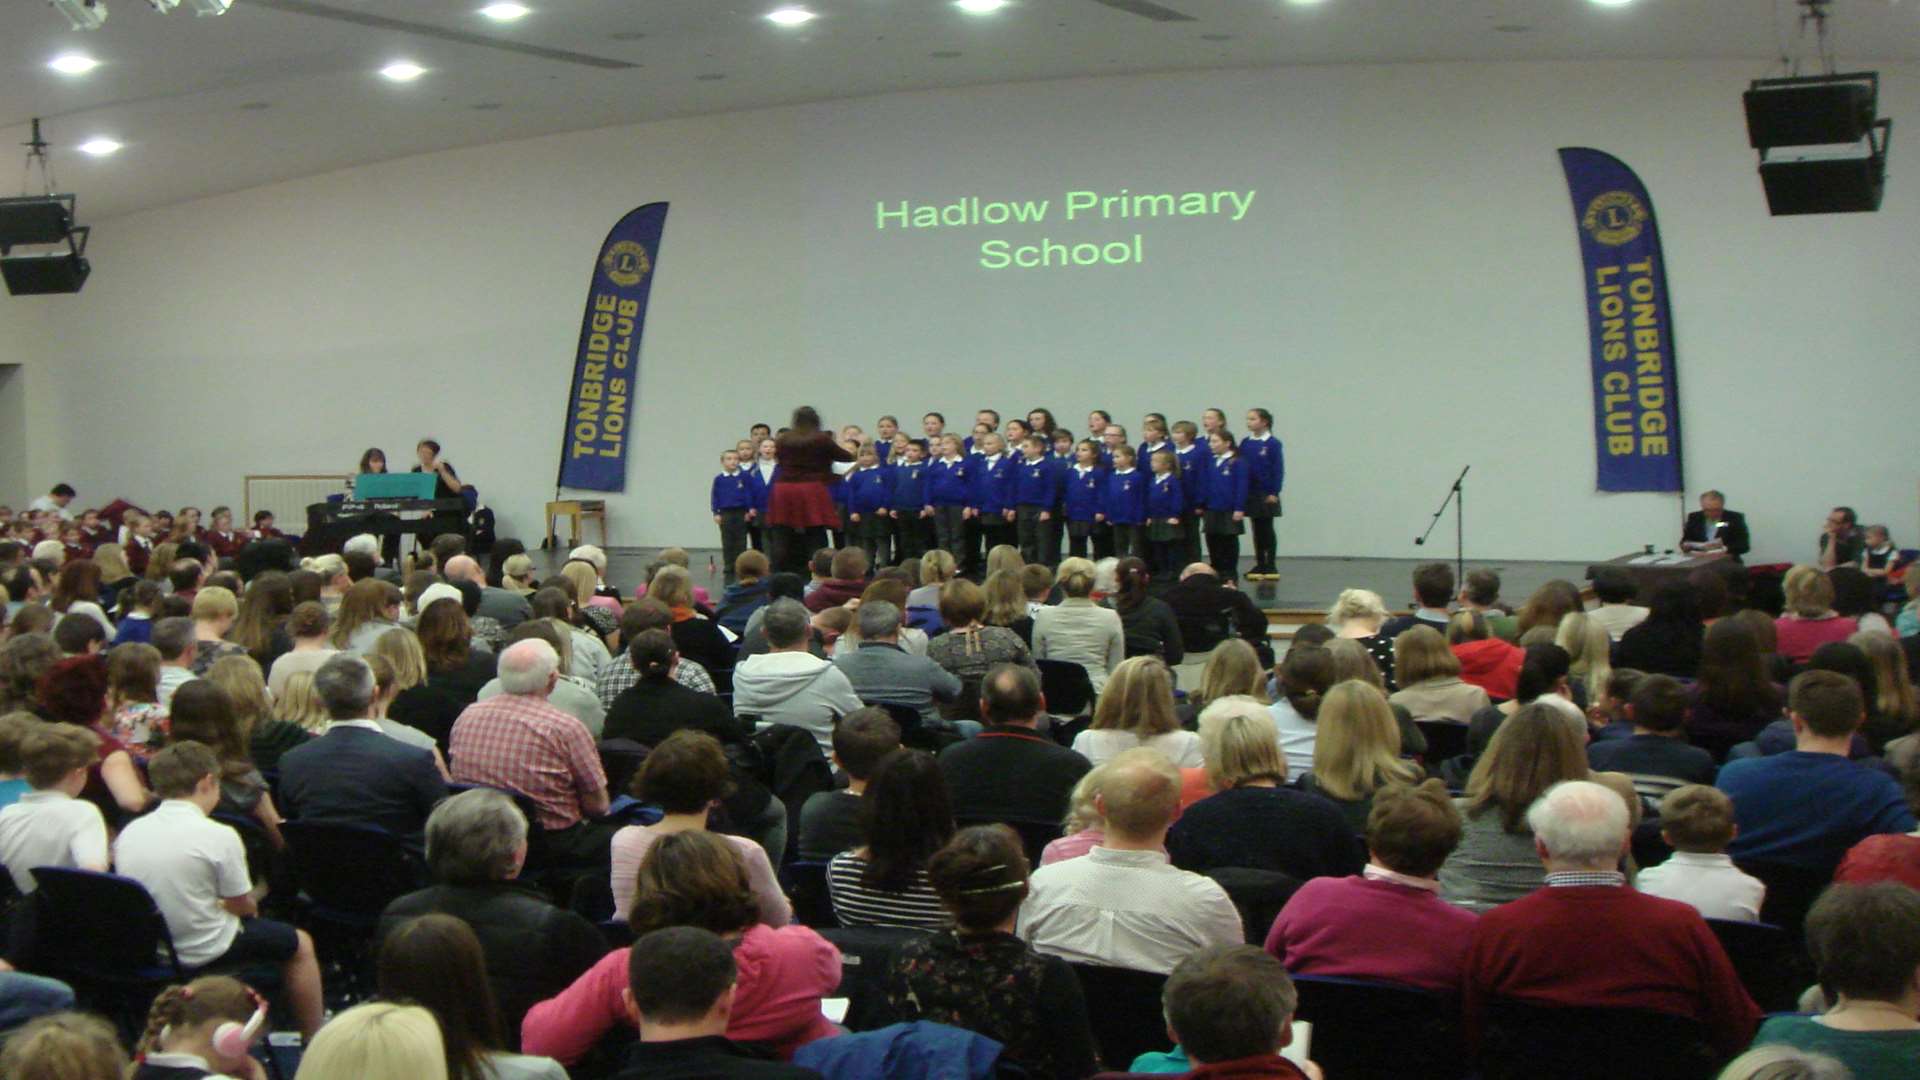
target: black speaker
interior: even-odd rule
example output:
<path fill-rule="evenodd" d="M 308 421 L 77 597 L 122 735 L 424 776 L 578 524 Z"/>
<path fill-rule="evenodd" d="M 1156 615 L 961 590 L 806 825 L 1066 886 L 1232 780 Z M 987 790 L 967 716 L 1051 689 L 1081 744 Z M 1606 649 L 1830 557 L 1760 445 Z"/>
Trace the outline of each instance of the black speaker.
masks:
<path fill-rule="evenodd" d="M 1770 212 L 1774 216 L 1878 211 L 1884 191 L 1884 156 L 1870 156 L 1794 161 L 1763 161 L 1759 168 Z"/>
<path fill-rule="evenodd" d="M 1873 124 L 1877 107 L 1877 74 L 1758 80 L 1743 95 L 1750 145 L 1760 150 L 1769 147 L 1857 143 L 1866 137 Z"/>
<path fill-rule="evenodd" d="M 73 210 L 73 195 L 0 198 L 0 254 L 14 246 L 60 243 L 66 241 L 72 226 Z"/>
<path fill-rule="evenodd" d="M 0 272 L 9 293 L 15 295 L 71 294 L 79 292 L 90 274 L 90 262 L 81 254 L 64 252 L 58 254 L 8 257 L 0 260 Z"/>

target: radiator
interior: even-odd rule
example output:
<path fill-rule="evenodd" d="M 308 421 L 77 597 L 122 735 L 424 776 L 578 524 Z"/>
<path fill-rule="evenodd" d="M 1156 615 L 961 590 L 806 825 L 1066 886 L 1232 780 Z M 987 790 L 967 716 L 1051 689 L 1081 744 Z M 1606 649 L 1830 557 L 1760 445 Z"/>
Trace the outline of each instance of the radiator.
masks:
<path fill-rule="evenodd" d="M 244 516 L 236 520 L 236 528 L 251 528 L 254 513 L 264 510 L 274 514 L 279 528 L 297 533 L 305 531 L 307 506 L 345 492 L 353 478 L 345 474 L 313 474 L 309 475 L 249 475 L 245 477 Z"/>

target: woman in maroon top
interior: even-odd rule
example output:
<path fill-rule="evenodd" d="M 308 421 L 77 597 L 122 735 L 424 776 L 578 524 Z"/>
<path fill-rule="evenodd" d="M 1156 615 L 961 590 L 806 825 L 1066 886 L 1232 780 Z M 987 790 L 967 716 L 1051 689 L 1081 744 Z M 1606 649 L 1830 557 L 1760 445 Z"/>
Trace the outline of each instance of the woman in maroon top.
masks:
<path fill-rule="evenodd" d="M 838 528 L 840 519 L 830 493 L 834 463 L 853 461 L 853 455 L 837 444 L 829 433 L 823 431 L 818 411 L 807 405 L 794 410 L 790 428 L 776 438 L 777 471 L 769 497 L 766 523 L 769 529 L 771 552 L 776 569 L 806 575 L 809 554 L 826 543 L 828 528 Z"/>

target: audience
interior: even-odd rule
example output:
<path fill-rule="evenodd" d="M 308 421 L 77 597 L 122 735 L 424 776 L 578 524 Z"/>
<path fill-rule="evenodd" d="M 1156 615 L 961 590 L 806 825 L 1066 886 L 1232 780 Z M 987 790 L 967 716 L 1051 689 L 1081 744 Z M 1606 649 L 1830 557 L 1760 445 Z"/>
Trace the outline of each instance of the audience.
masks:
<path fill-rule="evenodd" d="M 227 588 L 211 585 L 197 591 L 192 598 L 192 614 L 196 643 L 191 668 L 193 675 L 203 676 L 215 661 L 229 655 L 245 655 L 245 647 L 226 639 L 237 617 L 238 607 L 234 593 Z"/>
<path fill-rule="evenodd" d="M 36 722 L 19 740 L 21 770 L 31 790 L 0 810 L 0 864 L 8 869 L 16 889 L 24 895 L 38 887 L 31 871 L 41 867 L 70 868 L 103 872 L 109 868 L 108 832 L 100 808 L 80 798 L 97 757 L 98 735 L 80 727 Z"/>
<path fill-rule="evenodd" d="M 1001 663 L 990 670 L 982 683 L 979 711 L 986 728 L 976 737 L 946 747 L 938 761 L 958 819 L 967 822 L 1000 822 L 1018 825 L 1059 822 L 1065 815 L 1072 788 L 1092 767 L 1085 757 L 1036 732 L 1036 726 L 1047 709 L 1038 674 L 1028 667 Z"/>
<path fill-rule="evenodd" d="M 890 754 L 877 768 L 862 804 L 862 844 L 833 856 L 828 865 L 828 888 L 836 916 L 843 926 L 874 925 L 938 930 L 950 923 L 927 879 L 926 861 L 954 835 L 954 818 L 945 782 L 934 759 L 922 752 L 903 749 Z"/>
<path fill-rule="evenodd" d="M 1270 708 L 1287 772 L 1294 775 L 1304 774 L 1312 769 L 1317 732 L 1316 719 L 1323 697 L 1337 682 L 1334 657 L 1326 647 L 1294 645 L 1286 655 L 1278 674 L 1279 694 Z"/>
<path fill-rule="evenodd" d="M 623 1001 L 630 1019 L 640 1029 L 640 1039 L 629 1055 L 630 1068 L 618 1080 L 818 1080 L 818 1074 L 810 1069 L 758 1057 L 733 1041 L 740 1013 L 751 1007 L 750 994 L 741 991 L 740 951 L 712 932 L 694 925 L 657 929 L 640 938 L 629 952 Z"/>
<path fill-rule="evenodd" d="M 1451 618 L 1447 631 L 1447 640 L 1450 650 L 1460 662 L 1462 682 L 1482 688 L 1491 698 L 1510 699 L 1516 694 L 1516 682 L 1524 660 L 1523 651 L 1495 633 L 1487 615 L 1479 610 L 1461 610 Z"/>
<path fill-rule="evenodd" d="M 675 679 L 675 667 L 682 661 L 667 630 L 649 629 L 631 637 L 625 657 L 639 676 L 638 681 L 619 693 L 607 707 L 605 725 L 601 734 L 604 739 L 626 739 L 648 746 L 656 745 L 677 731 L 688 729 L 703 731 L 725 741 L 736 741 L 752 735 L 751 724 L 738 721 L 724 701 L 713 694 L 692 690 Z"/>
<path fill-rule="evenodd" d="M 1195 561 L 1180 571 L 1180 580 L 1162 597 L 1178 620 L 1187 662 L 1191 663 L 1223 643 L 1237 638 L 1255 649 L 1263 664 L 1271 665 L 1272 648 L 1268 638 L 1268 622 L 1264 614 L 1251 598 L 1225 581 L 1210 564 Z"/>
<path fill-rule="evenodd" d="M 813 793 L 802 806 L 799 818 L 797 844 L 798 858 L 810 862 L 824 862 L 841 852 L 859 846 L 863 838 L 861 822 L 865 793 L 870 781 L 882 761 L 901 746 L 899 725 L 882 709 L 868 706 L 853 713 L 836 725 L 832 737 L 832 764 L 847 777 L 847 787 Z"/>
<path fill-rule="evenodd" d="M 1920 723 L 1920 704 L 1901 643 L 1884 632 L 1862 631 L 1849 638 L 1849 644 L 1861 650 L 1871 666 L 1875 698 L 1867 703 L 1867 722 L 1862 730 L 1875 754 L 1884 754 L 1889 743 L 1913 734 Z"/>
<path fill-rule="evenodd" d="M 97 655 L 59 659 L 40 676 L 37 688 L 38 711 L 49 720 L 89 730 L 98 737 L 98 759 L 80 796 L 98 806 L 112 824 L 146 809 L 150 800 L 136 764 L 127 749 L 107 733 L 107 671 L 105 662 Z"/>
<path fill-rule="evenodd" d="M 1394 666 L 1401 689 L 1391 694 L 1390 703 L 1405 708 L 1414 720 L 1435 720 L 1466 724 L 1475 713 L 1491 704 L 1489 695 L 1483 687 L 1465 682 L 1461 676 L 1463 667 L 1459 657 L 1448 647 L 1444 635 L 1446 627 L 1436 629 L 1425 623 L 1405 627 L 1394 639 Z"/>
<path fill-rule="evenodd" d="M 253 818 L 276 849 L 284 847 L 279 827 L 282 820 L 263 773 L 253 764 L 250 741 L 251 724 L 241 716 L 232 696 L 211 677 L 184 685 L 174 697 L 170 737 L 172 741 L 193 740 L 212 748 L 222 765 L 218 814 Z M 252 671 L 257 681 L 257 667 L 249 656 L 229 656 L 216 665 L 240 665 Z"/>
<path fill-rule="evenodd" d="M 1416 787 L 1391 787 L 1376 797 L 1365 825 L 1369 861 L 1358 876 L 1316 878 L 1305 883 L 1287 903 L 1267 934 L 1265 948 L 1293 973 L 1382 980 L 1447 994 L 1456 993 L 1461 983 L 1468 940 L 1476 915 L 1441 900 L 1436 872 L 1460 841 L 1462 822 L 1442 783 L 1431 779 Z"/>
<path fill-rule="evenodd" d="M 1640 680 L 1626 705 L 1626 717 L 1633 727 L 1629 737 L 1592 742 L 1586 751 L 1592 769 L 1621 772 L 1630 777 L 1637 793 L 1653 804 L 1677 788 L 1690 784 L 1712 784 L 1717 770 L 1710 753 L 1686 741 L 1688 692 L 1676 679 L 1655 673 Z"/>
<path fill-rule="evenodd" d="M 183 1077 L 252 1076 L 259 1065 L 249 1056 L 255 1040 L 264 1038 L 264 1002 L 252 988 L 229 976 L 211 975 L 166 988 L 152 1001 L 143 1033 L 136 1046 L 136 1064 L 131 1080 L 176 1080 Z M 222 1028 L 230 1034 L 221 1037 Z"/>
<path fill-rule="evenodd" d="M 551 1059 L 507 1052 L 501 1017 L 488 983 L 481 941 L 465 921 L 447 914 L 427 914 L 402 923 L 385 935 L 377 956 L 378 993 L 383 1000 L 421 1006 L 433 1014 L 441 1031 L 449 1080 L 567 1080 L 567 1070 Z"/>
<path fill-rule="evenodd" d="M 1328 611 L 1326 621 L 1337 637 L 1356 640 L 1366 647 L 1379 666 L 1388 692 L 1398 690 L 1394 667 L 1393 641 L 1380 632 L 1389 614 L 1379 594 L 1363 589 L 1348 589 L 1342 591 Z"/>
<path fill-rule="evenodd" d="M 1588 618 L 1599 625 L 1613 642 L 1618 643 L 1627 631 L 1645 620 L 1650 613 L 1649 608 L 1633 604 L 1638 588 L 1637 582 L 1625 568 L 1605 564 L 1595 567 L 1591 581 L 1599 606 L 1586 613 Z"/>
<path fill-rule="evenodd" d="M 1124 631 L 1119 613 L 1097 605 L 1091 597 L 1094 583 L 1094 566 L 1086 558 L 1067 558 L 1058 565 L 1057 580 L 1064 597 L 1058 605 L 1045 607 L 1033 615 L 1032 648 L 1034 658 L 1078 663 L 1086 670 L 1096 695 L 1101 693 L 1111 672 L 1125 659 Z"/>
<path fill-rule="evenodd" d="M 1647 617 L 1624 633 L 1612 652 L 1612 663 L 1649 673 L 1690 679 L 1696 675 L 1701 660 L 1704 629 L 1700 620 L 1693 587 L 1684 581 L 1669 581 L 1661 584 L 1653 593 Z"/>
<path fill-rule="evenodd" d="M 763 613 L 762 626 L 770 651 L 741 660 L 733 675 L 734 713 L 738 716 L 756 716 L 761 729 L 775 725 L 795 726 L 812 733 L 824 753 L 830 752 L 832 727 L 836 719 L 852 713 L 864 706 L 841 668 L 809 651 L 811 622 L 807 609 L 796 601 L 781 599 L 769 603 Z"/>
<path fill-rule="evenodd" d="M 945 726 L 935 704 L 956 702 L 964 687 L 959 679 L 925 656 L 911 654 L 900 645 L 903 616 L 901 607 L 880 599 L 865 599 L 854 614 L 860 639 L 855 650 L 833 661 L 863 703 L 901 706 L 918 711 L 924 727 L 933 728 Z"/>
<path fill-rule="evenodd" d="M 1719 1052 L 1729 1056 L 1746 1047 L 1761 1016 L 1718 941 L 1699 914 L 1686 904 L 1641 894 L 1628 887 L 1618 867 L 1629 848 L 1629 808 L 1609 787 L 1579 780 L 1556 783 L 1525 811 L 1538 856 L 1546 868 L 1545 887 L 1481 915 L 1469 936 L 1462 1001 L 1469 1041 L 1477 1040 L 1487 1005 L 1500 1000 L 1569 1008 L 1641 1009 L 1696 1019 Z"/>
<path fill-rule="evenodd" d="M 1738 869 L 1725 851 L 1736 834 L 1733 802 L 1720 790 L 1701 784 L 1690 784 L 1673 789 L 1659 803 L 1660 835 L 1675 852 L 1663 863 L 1640 870 L 1634 884 L 1642 893 L 1691 904 L 1706 918 L 1738 922 L 1758 922 L 1766 890 L 1765 884 Z"/>
<path fill-rule="evenodd" d="M 1148 656 L 1157 657 L 1171 667 L 1182 663 L 1185 652 L 1180 626 L 1176 615 L 1166 602 L 1149 594 L 1148 587 L 1151 576 L 1144 560 L 1130 556 L 1119 560 L 1116 569 L 1118 579 L 1116 591 L 1107 601 L 1121 618 L 1126 655 L 1130 657 Z"/>
<path fill-rule="evenodd" d="M 1156 751 L 1143 748 L 1124 752 L 1108 764 L 1109 772 L 1094 800 L 1106 827 L 1103 842 L 1082 857 L 1047 865 L 1034 872 L 1017 930 L 1036 950 L 1071 962 L 1167 973 L 1198 948 L 1242 942 L 1244 930 L 1239 913 L 1221 886 L 1203 875 L 1175 868 L 1168 860 L 1168 830 L 1176 817 L 1181 784 L 1178 770 Z"/>
<path fill-rule="evenodd" d="M 1234 639 L 1223 642 L 1212 650 L 1201 672 L 1198 686 L 1188 692 L 1186 701 L 1175 708 L 1184 726 L 1191 730 L 1197 729 L 1197 718 L 1212 702 L 1230 697 L 1244 696 L 1259 699 L 1262 705 L 1266 704 L 1268 674 L 1254 649 L 1243 640 Z"/>
<path fill-rule="evenodd" d="M 534 1004 L 560 993 L 604 956 L 607 949 L 599 930 L 581 916 L 552 904 L 541 891 L 518 881 L 528 853 L 528 822 L 507 794 L 493 789 L 478 788 L 451 797 L 435 808 L 426 825 L 426 861 L 435 884 L 395 899 L 381 915 L 376 934 L 376 947 L 404 923 L 434 913 L 458 917 L 476 933 L 481 946 L 487 980 L 501 1013 L 506 1048 L 518 1046 L 521 1020 Z"/>
<path fill-rule="evenodd" d="M 424 850 L 424 827 L 436 804 L 447 796 L 447 789 L 432 752 L 387 736 L 370 712 L 376 692 L 374 675 L 364 659 L 341 654 L 329 660 L 313 676 L 314 689 L 331 718 L 324 735 L 281 756 L 279 789 L 289 814 L 296 820 L 375 826 L 395 836 L 415 850 Z"/>
<path fill-rule="evenodd" d="M 1173 1055 L 1192 1068 L 1186 1074 L 1198 1080 L 1269 1078 L 1273 1080 L 1320 1080 L 1322 1073 L 1310 1060 L 1304 1068 L 1279 1055 L 1293 1040 L 1293 1018 L 1299 997 L 1286 971 L 1272 958 L 1253 946 L 1235 945 L 1205 948 L 1184 959 L 1172 972 L 1161 996 L 1168 1034 L 1179 1043 Z M 1143 1055 L 1143 1060 L 1161 1055 Z"/>
<path fill-rule="evenodd" d="M 1840 615 L 1833 608 L 1835 596 L 1833 583 L 1826 572 L 1816 567 L 1798 564 L 1789 570 L 1782 583 L 1785 594 L 1785 612 L 1775 621 L 1777 652 L 1791 663 L 1804 663 L 1822 643 L 1846 641 L 1858 628 L 1857 620 Z"/>
<path fill-rule="evenodd" d="M 1737 617 L 1720 620 L 1707 630 L 1696 679 L 1689 691 L 1689 707 L 1685 726 L 1689 735 L 1706 746 L 1724 749 L 1757 736 L 1762 729 L 1780 718 L 1783 695 L 1767 669 L 1761 644 L 1746 620 Z"/>
<path fill-rule="evenodd" d="M 372 1001 L 349 1009 L 332 1019 L 318 1036 L 312 1038 L 304 1051 L 295 1080 L 448 1080 L 444 1045 L 437 1019 L 423 1007 Z"/>
<path fill-rule="evenodd" d="M 1444 636 L 1450 619 L 1449 606 L 1455 596 L 1453 567 L 1445 563 L 1427 563 L 1416 567 L 1411 576 L 1415 609 L 1411 614 L 1391 617 L 1383 624 L 1380 631 L 1383 636 L 1395 640 L 1409 629 L 1424 626 Z"/>
<path fill-rule="evenodd" d="M 1819 985 L 1836 999 L 1820 1016 L 1778 1015 L 1766 1020 L 1755 1039 L 1756 1045 L 1781 1044 L 1834 1058 L 1846 1066 L 1855 1080 L 1893 1080 L 1912 1076 L 1920 1054 L 1920 946 L 1920 893 L 1902 885 L 1886 882 L 1863 885 L 1839 884 L 1825 891 L 1806 917 L 1807 948 L 1813 959 Z"/>
<path fill-rule="evenodd" d="M 988 671 L 1002 662 L 1035 668 L 1031 650 L 1019 634 L 1005 627 L 987 625 L 982 621 L 985 609 L 985 597 L 979 586 L 964 579 L 955 579 L 939 587 L 935 594 L 939 614 L 946 631 L 930 640 L 926 657 L 960 680 L 962 689 L 956 702 L 942 707 L 942 715 L 949 719 L 971 719 L 980 697 L 981 683 Z"/>
<path fill-rule="evenodd" d="M 1096 766 L 1127 749 L 1145 745 L 1159 751 L 1178 767 L 1200 767 L 1202 760 L 1199 737 L 1181 728 L 1174 706 L 1171 674 L 1166 663 L 1156 656 L 1135 656 L 1118 664 L 1097 701 L 1091 726 L 1074 738 L 1072 748 Z"/>
<path fill-rule="evenodd" d="M 1467 780 L 1464 797 L 1455 801 L 1465 822 L 1460 843 L 1438 872 L 1442 895 L 1445 900 L 1479 912 L 1516 900 L 1538 889 L 1545 880 L 1526 813 L 1536 800 L 1556 783 L 1589 778 L 1583 742 L 1584 721 L 1569 718 L 1553 705 L 1538 703 L 1526 706 L 1501 723 Z"/>
<path fill-rule="evenodd" d="M 1326 695 L 1319 712 L 1312 770 L 1297 779 L 1296 787 L 1334 802 L 1356 836 L 1364 833 L 1376 794 L 1392 786 L 1411 784 L 1425 777 L 1419 766 L 1402 758 L 1400 732 L 1386 697 L 1374 686 L 1356 678 L 1336 684 Z M 1425 626 L 1406 631 L 1402 637 L 1431 633 Z"/>
<path fill-rule="evenodd" d="M 895 955 L 885 981 L 888 1009 L 898 1021 L 928 1020 L 977 1032 L 1003 1044 L 1003 1056 L 1037 1079 L 1080 1080 L 1097 1070 L 1087 1007 L 1076 975 L 1061 958 L 1037 952 L 1015 934 L 1022 903 L 1030 892 L 1027 861 L 1018 836 L 1002 826 L 981 826 L 963 829 L 928 860 L 928 877 L 954 927 L 904 944 Z"/>

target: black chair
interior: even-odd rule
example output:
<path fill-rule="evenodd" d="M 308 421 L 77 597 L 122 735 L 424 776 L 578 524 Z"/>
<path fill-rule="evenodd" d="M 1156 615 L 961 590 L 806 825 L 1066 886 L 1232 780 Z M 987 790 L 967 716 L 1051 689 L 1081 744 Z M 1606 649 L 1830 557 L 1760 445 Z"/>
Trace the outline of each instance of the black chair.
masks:
<path fill-rule="evenodd" d="M 1790 1012 L 1797 1009 L 1800 993 L 1815 980 L 1809 960 L 1782 928 L 1768 924 L 1706 919 L 1707 923 L 1719 940 L 1744 985 L 1757 1004 L 1766 1012 Z"/>
<path fill-rule="evenodd" d="M 607 791 L 615 796 L 626 793 L 633 778 L 644 763 L 650 748 L 632 740 L 616 738 L 603 740 L 598 743 L 599 756 L 607 777 Z"/>
<path fill-rule="evenodd" d="M 1072 967 L 1081 984 L 1084 998 L 1088 1003 L 1093 1037 L 1105 1070 L 1126 1072 L 1141 1053 L 1170 1050 L 1172 1043 L 1167 1034 L 1161 996 L 1168 976 L 1150 972 L 1073 962 Z"/>
<path fill-rule="evenodd" d="M 1468 748 L 1468 726 L 1448 721 L 1416 719 L 1414 725 L 1426 740 L 1427 746 L 1422 758 L 1424 763 L 1433 764 L 1451 759 L 1465 753 Z"/>
<path fill-rule="evenodd" d="M 1452 996 L 1393 983 L 1341 977 L 1294 975 L 1292 979 L 1300 997 L 1295 1019 L 1312 1022 L 1311 1056 L 1328 1075 L 1346 1080 L 1399 1080 L 1404 1077 L 1455 1080 L 1469 1073 L 1469 1062 L 1463 1045 L 1458 1000 Z"/>
<path fill-rule="evenodd" d="M 1304 883 L 1290 875 L 1276 871 L 1241 867 L 1219 867 L 1206 872 L 1228 895 L 1240 913 L 1246 943 L 1262 946 L 1280 911 Z"/>
<path fill-rule="evenodd" d="M 1736 865 L 1744 872 L 1761 880 L 1767 888 L 1760 914 L 1761 921 L 1784 930 L 1796 945 L 1803 940 L 1805 918 L 1813 903 L 1831 882 L 1832 869 L 1812 870 L 1799 866 L 1740 860 Z"/>
<path fill-rule="evenodd" d="M 1072 717 L 1092 713 L 1096 698 L 1091 679 L 1086 669 L 1077 662 L 1042 659 L 1036 659 L 1049 712 L 1058 716 Z"/>
<path fill-rule="evenodd" d="M 31 920 L 31 929 L 21 936 L 28 942 L 26 956 L 14 958 L 34 972 L 61 979 L 72 985 L 82 1005 L 114 1017 L 123 1032 L 139 1033 L 152 998 L 168 984 L 186 980 L 163 915 L 143 884 L 129 877 L 81 870 L 45 867 L 31 871 L 37 886 L 22 917 Z"/>
<path fill-rule="evenodd" d="M 1534 1080 L 1548 1074 L 1559 1080 L 1616 1080 L 1623 1076 L 1639 1080 L 1711 1080 L 1725 1062 L 1707 1038 L 1705 1026 L 1691 1018 L 1648 1010 L 1560 1007 L 1507 999 L 1489 1002 L 1485 1010 L 1480 1060 L 1483 1080 Z"/>
<path fill-rule="evenodd" d="M 927 931 L 911 928 L 859 926 L 822 929 L 819 934 L 840 949 L 842 960 L 842 978 L 836 995 L 850 1000 L 844 1023 L 851 1032 L 874 1030 L 894 1022 L 893 1012 L 885 997 L 885 981 L 897 952 L 902 945 L 927 936 Z"/>
<path fill-rule="evenodd" d="M 1062 826 L 1059 822 L 1014 821 L 986 818 L 958 817 L 955 823 L 961 827 L 1000 824 L 1010 828 L 1020 837 L 1030 868 L 1039 868 L 1045 847 L 1062 835 Z"/>
<path fill-rule="evenodd" d="M 339 973 L 350 989 L 360 985 L 370 969 L 371 944 L 380 914 L 391 901 L 423 885 L 422 868 L 397 837 L 378 827 L 345 823 L 289 821 L 282 824 L 292 868 L 306 905 L 302 920 L 311 933 L 322 962 Z"/>
<path fill-rule="evenodd" d="M 780 871 L 793 907 L 794 921 L 818 930 L 839 926 L 832 904 L 827 882 L 828 863 L 791 860 L 783 863 Z"/>

